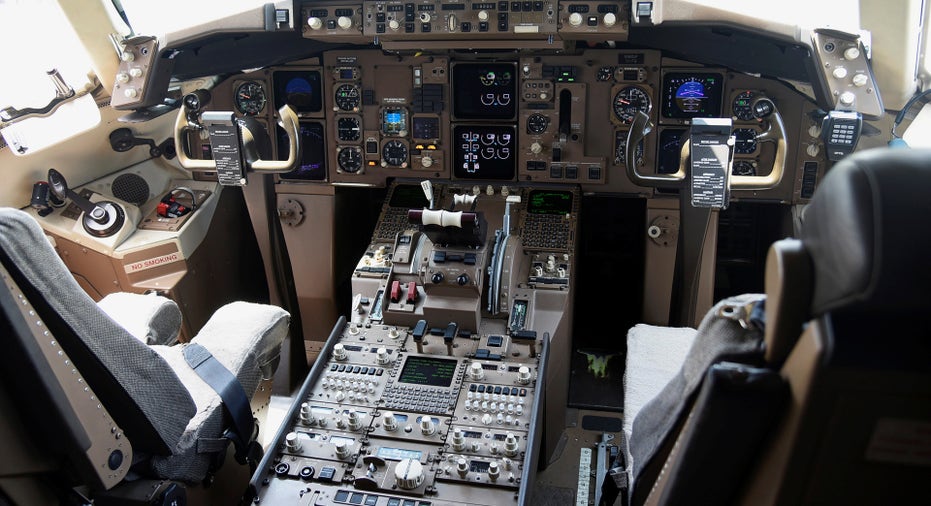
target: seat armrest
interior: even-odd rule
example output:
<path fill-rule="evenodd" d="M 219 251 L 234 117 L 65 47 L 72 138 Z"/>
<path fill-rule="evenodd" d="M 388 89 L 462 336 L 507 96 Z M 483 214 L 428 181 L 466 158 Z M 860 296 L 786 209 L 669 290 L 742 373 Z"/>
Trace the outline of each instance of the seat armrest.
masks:
<path fill-rule="evenodd" d="M 107 295 L 97 303 L 98 307 L 117 323 L 142 342 L 146 344 L 171 345 L 177 340 L 180 331 L 182 316 L 178 305 L 171 299 L 155 294 L 141 294 L 126 292 L 118 292 Z"/>

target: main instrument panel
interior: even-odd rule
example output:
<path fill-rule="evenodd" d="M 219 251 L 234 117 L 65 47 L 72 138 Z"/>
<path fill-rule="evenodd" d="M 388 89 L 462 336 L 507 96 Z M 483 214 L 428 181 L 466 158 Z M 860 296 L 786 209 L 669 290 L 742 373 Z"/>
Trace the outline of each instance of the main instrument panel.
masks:
<path fill-rule="evenodd" d="M 240 75 L 219 84 L 210 108 L 226 108 L 257 119 L 273 132 L 279 152 L 287 148 L 287 137 L 275 126 L 277 109 L 287 102 L 299 113 L 303 160 L 299 168 L 278 178 L 280 182 L 384 186 L 393 178 L 404 178 L 578 184 L 586 191 L 652 195 L 652 189 L 636 185 L 627 175 L 626 157 L 628 133 L 636 113 L 648 114 L 653 129 L 635 148 L 637 169 L 642 174 L 673 174 L 679 169 L 692 118 L 730 117 L 735 138 L 733 174 L 748 176 L 767 176 L 776 162 L 776 143 L 765 141 L 766 123 L 752 106 L 761 98 L 770 99 L 787 130 L 785 176 L 777 187 L 764 190 L 735 190 L 734 198 L 796 203 L 809 199 L 826 164 L 820 130 L 823 114 L 813 102 L 784 82 L 669 58 L 658 50 L 621 48 L 598 48 L 573 51 L 528 50 L 516 52 L 436 50 L 386 52 L 380 49 L 329 50 L 314 59 Z M 192 153 L 209 151 L 208 142 L 192 138 Z"/>

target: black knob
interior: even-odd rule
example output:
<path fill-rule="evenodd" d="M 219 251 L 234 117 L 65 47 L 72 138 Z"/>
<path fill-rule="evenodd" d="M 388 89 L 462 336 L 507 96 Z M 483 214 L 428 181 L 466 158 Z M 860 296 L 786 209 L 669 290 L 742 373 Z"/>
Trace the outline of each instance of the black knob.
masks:
<path fill-rule="evenodd" d="M 463 286 L 469 283 L 470 278 L 467 274 L 463 273 L 464 274 L 460 274 L 457 278 L 456 281 L 458 285 Z"/>
<path fill-rule="evenodd" d="M 437 272 L 432 275 L 431 280 L 434 284 L 438 284 L 443 282 L 444 278 L 444 276 L 442 272 Z"/>
<path fill-rule="evenodd" d="M 770 100 L 766 98 L 760 98 L 754 103 L 753 108 L 753 113 L 755 117 L 761 119 L 767 117 L 775 111 L 775 107 L 774 103 Z"/>

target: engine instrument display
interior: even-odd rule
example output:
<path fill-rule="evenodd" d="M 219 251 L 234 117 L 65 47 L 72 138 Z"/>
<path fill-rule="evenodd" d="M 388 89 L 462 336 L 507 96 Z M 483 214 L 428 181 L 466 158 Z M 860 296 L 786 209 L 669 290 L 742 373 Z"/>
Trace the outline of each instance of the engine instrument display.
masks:
<path fill-rule="evenodd" d="M 618 91 L 613 97 L 612 106 L 615 118 L 623 124 L 628 125 L 632 123 L 637 112 L 641 112 L 648 114 L 651 109 L 651 101 L 649 95 L 641 88 L 637 86 L 626 86 Z"/>
<path fill-rule="evenodd" d="M 719 73 L 671 72 L 663 76 L 662 91 L 662 116 L 667 118 L 682 119 L 689 119 L 697 117 L 716 117 L 720 115 L 724 80 L 723 75 Z"/>
<path fill-rule="evenodd" d="M 265 90 L 263 85 L 256 81 L 246 81 L 239 85 L 235 92 L 235 104 L 238 111 L 247 115 L 255 115 L 261 112 L 265 107 L 267 100 Z"/>
<path fill-rule="evenodd" d="M 516 132 L 514 127 L 509 125 L 455 125 L 453 139 L 455 145 L 454 162 L 454 174 L 457 178 L 506 180 L 514 178 L 516 165 Z"/>
<path fill-rule="evenodd" d="M 452 66 L 453 106 L 453 114 L 456 119 L 505 120 L 512 120 L 516 117 L 517 103 L 516 63 L 458 62 Z"/>
<path fill-rule="evenodd" d="M 279 108 L 286 103 L 292 107 L 298 113 L 314 113 L 322 111 L 322 89 L 320 72 L 315 70 L 294 70 L 292 71 L 278 71 L 273 74 L 276 107 Z"/>

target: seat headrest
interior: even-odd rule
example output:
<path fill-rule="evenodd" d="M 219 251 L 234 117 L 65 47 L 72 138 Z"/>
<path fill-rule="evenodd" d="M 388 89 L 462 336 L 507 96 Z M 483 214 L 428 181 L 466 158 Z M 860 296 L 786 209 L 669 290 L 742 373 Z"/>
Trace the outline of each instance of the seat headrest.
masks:
<path fill-rule="evenodd" d="M 927 294 L 931 281 L 931 149 L 906 149 L 877 148 L 852 154 L 831 168 L 819 186 L 803 215 L 800 236 L 811 257 L 814 269 L 814 291 L 811 308 L 814 316 L 836 310 L 867 310 L 872 314 L 899 314 L 931 309 L 931 296 Z"/>

